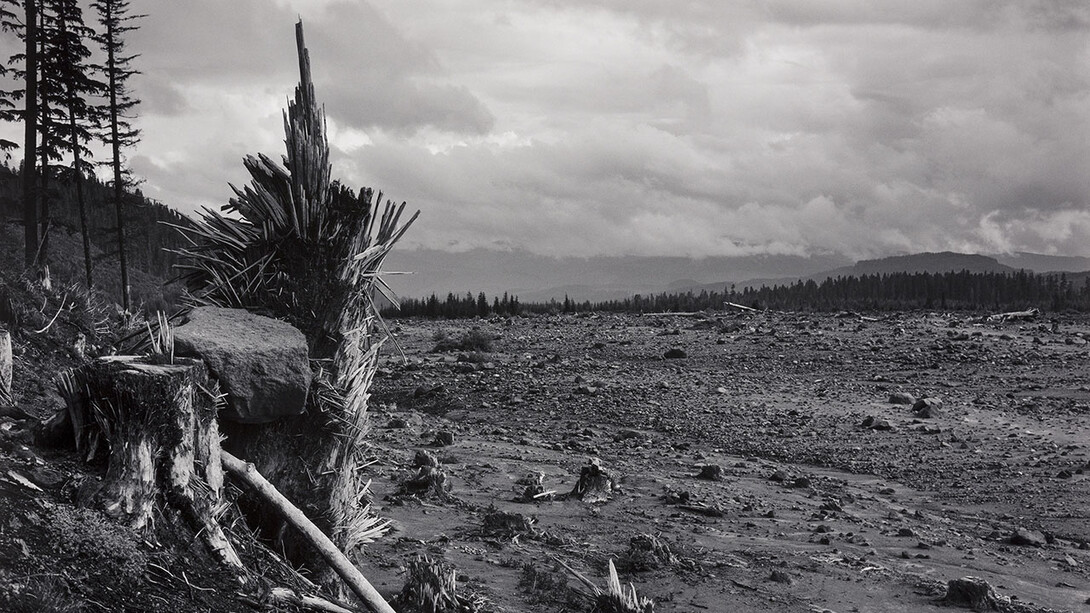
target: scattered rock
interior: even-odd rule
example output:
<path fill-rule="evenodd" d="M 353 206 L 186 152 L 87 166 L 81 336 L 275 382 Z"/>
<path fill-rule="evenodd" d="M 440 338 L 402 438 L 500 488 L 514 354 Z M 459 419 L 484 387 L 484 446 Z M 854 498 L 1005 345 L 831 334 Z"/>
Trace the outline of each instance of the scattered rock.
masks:
<path fill-rule="evenodd" d="M 888 403 L 900 405 L 913 405 L 918 401 L 912 394 L 905 392 L 892 392 L 888 399 Z"/>
<path fill-rule="evenodd" d="M 698 475 L 697 478 L 714 481 L 718 481 L 722 479 L 722 467 L 718 465 L 713 464 L 702 466 Z"/>
<path fill-rule="evenodd" d="M 1017 527 L 1007 540 L 1011 544 L 1020 546 L 1043 547 L 1046 543 L 1046 536 L 1039 532 L 1021 527 Z"/>
<path fill-rule="evenodd" d="M 639 439 L 642 435 L 637 431 L 629 429 L 625 429 L 618 432 L 614 437 L 614 441 L 618 442 L 633 439 Z"/>
<path fill-rule="evenodd" d="M 968 576 L 962 578 L 949 581 L 943 602 L 956 606 L 971 608 L 975 611 L 997 610 L 1010 603 L 1009 599 L 998 595 L 990 584 L 982 578 Z"/>
<path fill-rule="evenodd" d="M 912 405 L 913 415 L 918 418 L 932 418 L 940 415 L 943 404 L 942 399 L 930 397 L 926 397 L 918 400 Z"/>
<path fill-rule="evenodd" d="M 881 431 L 888 431 L 895 430 L 895 428 L 890 420 L 883 418 L 878 418 L 871 416 L 867 416 L 860 424 L 861 427 Z"/>
<path fill-rule="evenodd" d="M 770 580 L 774 582 L 789 585 L 793 584 L 793 580 L 791 576 L 786 572 L 778 569 L 773 569 L 770 575 Z"/>

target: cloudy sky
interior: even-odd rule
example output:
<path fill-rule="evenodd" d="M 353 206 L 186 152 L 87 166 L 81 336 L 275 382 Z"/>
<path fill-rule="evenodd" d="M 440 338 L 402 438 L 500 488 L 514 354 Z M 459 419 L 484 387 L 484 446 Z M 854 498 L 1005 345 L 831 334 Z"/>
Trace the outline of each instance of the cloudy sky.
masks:
<path fill-rule="evenodd" d="M 319 100 L 327 107 L 334 152 L 334 174 L 349 184 L 374 186 L 424 212 L 405 242 L 410 246 L 452 250 L 517 248 L 544 255 L 653 255 L 844 254 L 855 258 L 933 250 L 1090 254 L 1090 5 L 1083 0 L 368 0 L 132 0 L 133 10 L 148 14 L 129 44 L 139 54 L 142 143 L 130 158 L 147 194 L 184 211 L 222 204 L 230 194 L 228 183 L 246 182 L 240 159 L 247 153 L 282 151 L 281 110 L 297 79 L 293 28 L 297 17 L 304 20 Z"/>

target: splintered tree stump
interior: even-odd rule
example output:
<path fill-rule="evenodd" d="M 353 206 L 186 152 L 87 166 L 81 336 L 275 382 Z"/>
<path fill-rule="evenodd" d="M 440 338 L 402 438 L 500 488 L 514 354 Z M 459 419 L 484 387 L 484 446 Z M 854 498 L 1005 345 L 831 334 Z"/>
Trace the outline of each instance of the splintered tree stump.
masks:
<path fill-rule="evenodd" d="M 197 526 L 220 561 L 238 567 L 242 565 L 214 519 L 213 511 L 221 500 L 223 481 L 214 393 L 215 386 L 209 382 L 207 369 L 201 361 L 179 358 L 172 364 L 154 364 L 137 357 L 110 357 L 99 359 L 78 369 L 74 374 L 67 399 L 73 425 L 86 431 L 76 433 L 76 439 L 93 448 L 96 439 L 103 439 L 109 452 L 107 473 L 98 497 L 109 514 L 122 518 L 134 529 L 151 530 L 155 505 L 171 505 L 180 509 Z"/>
<path fill-rule="evenodd" d="M 610 500 L 617 487 L 614 478 L 602 468 L 597 459 L 592 459 L 588 465 L 582 467 L 579 479 L 568 496 L 589 503 L 601 503 Z"/>

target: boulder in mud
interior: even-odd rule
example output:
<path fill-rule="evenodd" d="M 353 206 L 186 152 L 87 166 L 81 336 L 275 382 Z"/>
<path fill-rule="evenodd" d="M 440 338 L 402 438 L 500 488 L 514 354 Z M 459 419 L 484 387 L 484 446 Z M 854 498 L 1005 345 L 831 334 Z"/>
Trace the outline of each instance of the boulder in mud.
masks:
<path fill-rule="evenodd" d="M 970 608 L 976 611 L 998 610 L 1010 603 L 1008 599 L 997 594 L 994 589 L 986 580 L 976 577 L 969 576 L 949 581 L 946 594 L 942 601 L 949 605 Z"/>
<path fill-rule="evenodd" d="M 912 406 L 918 401 L 911 393 L 900 391 L 890 393 L 888 400 L 888 404 L 907 405 Z"/>
<path fill-rule="evenodd" d="M 943 403 L 941 399 L 932 397 L 926 397 L 918 400 L 912 405 L 913 415 L 918 418 L 930 418 L 937 417 L 941 414 Z"/>
<path fill-rule="evenodd" d="M 204 361 L 226 394 L 227 408 L 219 415 L 225 419 L 245 423 L 264 423 L 303 413 L 312 375 L 309 365 L 306 339 L 298 329 L 282 321 L 254 314 L 244 310 L 213 307 L 198 307 L 189 312 L 186 322 L 174 329 L 176 355 L 199 358 Z"/>
<path fill-rule="evenodd" d="M 1017 527 L 1007 540 L 1012 545 L 1035 547 L 1043 547 L 1046 543 L 1046 539 L 1045 535 L 1039 532 L 1022 527 Z"/>

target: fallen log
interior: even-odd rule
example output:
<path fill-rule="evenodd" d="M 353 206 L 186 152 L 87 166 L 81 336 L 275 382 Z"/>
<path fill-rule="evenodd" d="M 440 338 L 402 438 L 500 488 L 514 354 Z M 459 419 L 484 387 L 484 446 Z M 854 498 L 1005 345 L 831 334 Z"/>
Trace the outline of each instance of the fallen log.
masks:
<path fill-rule="evenodd" d="M 987 321 L 992 322 L 997 321 L 1001 322 L 1012 321 L 1028 321 L 1036 319 L 1040 314 L 1039 308 L 1031 308 L 1023 311 L 1017 311 L 995 314 L 987 317 Z"/>
<path fill-rule="evenodd" d="M 393 609 L 354 565 L 327 536 L 316 527 L 305 514 L 286 498 L 261 475 L 252 463 L 242 461 L 226 451 L 221 451 L 221 461 L 225 470 L 239 479 L 260 496 L 297 530 L 302 534 L 368 608 L 376 613 L 396 613 Z"/>
<path fill-rule="evenodd" d="M 728 302 L 724 302 L 725 305 L 733 308 L 749 312 L 756 312 L 757 309 L 750 307 L 731 302 L 727 301 Z"/>

